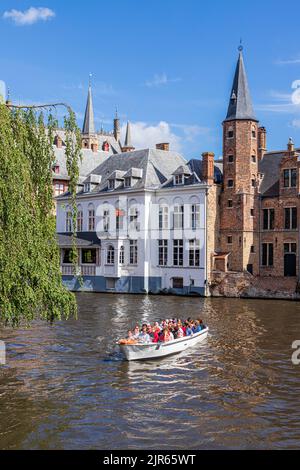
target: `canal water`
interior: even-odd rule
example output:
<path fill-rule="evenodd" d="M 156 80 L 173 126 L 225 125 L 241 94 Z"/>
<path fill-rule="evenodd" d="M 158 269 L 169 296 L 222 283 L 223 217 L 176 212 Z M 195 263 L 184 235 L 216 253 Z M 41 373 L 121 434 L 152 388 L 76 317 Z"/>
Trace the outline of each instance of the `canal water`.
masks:
<path fill-rule="evenodd" d="M 0 330 L 0 338 L 6 342 L 7 361 L 5 366 L 0 366 L 0 449 L 6 449 L 209 449 L 284 449 L 300 447 L 300 366 L 292 363 L 292 343 L 300 338 L 300 304 L 286 301 L 184 298 L 167 296 L 126 296 L 94 294 L 78 294 L 79 319 L 59 322 L 52 326 L 40 323 L 27 330 Z M 201 317 L 210 327 L 209 339 L 189 351 L 156 362 L 128 363 L 123 360 L 113 340 L 137 321 L 151 321 L 164 317 L 189 317 Z"/>

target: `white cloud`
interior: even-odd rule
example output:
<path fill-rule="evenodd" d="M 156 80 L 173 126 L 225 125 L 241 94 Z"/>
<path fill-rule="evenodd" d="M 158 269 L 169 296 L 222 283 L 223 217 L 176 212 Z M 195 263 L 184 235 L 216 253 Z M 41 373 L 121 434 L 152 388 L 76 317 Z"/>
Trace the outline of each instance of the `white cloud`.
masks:
<path fill-rule="evenodd" d="M 173 151 L 181 151 L 182 146 L 181 143 L 181 138 L 172 131 L 170 126 L 166 121 L 162 121 L 155 125 L 149 125 L 144 122 L 139 122 L 131 123 L 131 133 L 132 141 L 133 145 L 137 148 L 155 148 L 157 143 L 168 142 L 170 143 L 170 146 Z M 121 129 L 122 140 L 124 140 L 126 131 L 126 124 L 124 124 Z"/>
<path fill-rule="evenodd" d="M 158 124 L 151 124 L 143 122 L 135 122 L 131 123 L 131 131 L 132 143 L 137 149 L 142 148 L 155 148 L 156 144 L 161 143 L 169 143 L 172 151 L 187 153 L 193 148 L 199 146 L 198 137 L 201 136 L 206 136 L 210 133 L 210 128 L 202 127 L 197 125 L 177 124 L 172 124 L 161 120 Z M 124 141 L 127 123 L 122 126 L 121 131 L 122 141 Z"/>
<path fill-rule="evenodd" d="M 163 74 L 155 74 L 153 78 L 152 79 L 145 82 L 145 85 L 148 87 L 158 87 L 162 85 L 166 85 L 169 83 L 173 83 L 181 81 L 181 78 L 168 78 L 167 74 L 165 73 L 161 73 Z"/>
<path fill-rule="evenodd" d="M 22 11 L 14 9 L 4 12 L 3 17 L 5 19 L 9 19 L 13 21 L 17 25 L 22 26 L 27 25 L 31 25 L 39 21 L 46 21 L 51 19 L 55 16 L 55 12 L 48 8 L 40 7 L 36 8 L 31 6 L 28 10 Z"/>
<path fill-rule="evenodd" d="M 182 131 L 184 139 L 187 142 L 194 142 L 197 137 L 201 135 L 207 135 L 209 132 L 209 128 L 202 126 L 197 125 L 179 124 L 171 124 L 171 128 L 176 128 Z"/>
<path fill-rule="evenodd" d="M 292 93 L 285 93 L 274 91 L 270 91 L 270 96 L 275 99 L 276 103 L 268 103 L 256 106 L 256 109 L 263 111 L 282 113 L 299 114 L 300 110 L 300 80 L 294 80 L 291 85 Z"/>
<path fill-rule="evenodd" d="M 282 60 L 280 59 L 275 62 L 275 64 L 280 65 L 291 65 L 300 64 L 300 58 L 294 58 L 296 59 L 292 59 Z"/>
<path fill-rule="evenodd" d="M 300 128 L 300 119 L 296 119 L 292 121 L 292 126 L 296 128 Z"/>

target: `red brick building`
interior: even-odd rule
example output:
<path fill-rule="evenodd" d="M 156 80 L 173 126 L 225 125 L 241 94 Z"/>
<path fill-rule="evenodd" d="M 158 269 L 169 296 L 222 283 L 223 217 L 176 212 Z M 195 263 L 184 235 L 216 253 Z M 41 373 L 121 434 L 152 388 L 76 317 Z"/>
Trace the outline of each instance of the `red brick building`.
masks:
<path fill-rule="evenodd" d="M 266 152 L 266 129 L 260 126 L 253 109 L 246 75 L 241 46 L 232 87 L 227 114 L 223 124 L 223 180 L 218 207 L 220 223 L 219 235 L 216 244 L 214 269 L 220 271 L 220 260 L 223 259 L 223 270 L 231 272 L 247 272 L 255 276 L 294 277 L 296 282 L 299 275 L 299 226 L 300 160 L 300 151 L 294 148 L 293 141 L 289 139 L 287 150 Z"/>

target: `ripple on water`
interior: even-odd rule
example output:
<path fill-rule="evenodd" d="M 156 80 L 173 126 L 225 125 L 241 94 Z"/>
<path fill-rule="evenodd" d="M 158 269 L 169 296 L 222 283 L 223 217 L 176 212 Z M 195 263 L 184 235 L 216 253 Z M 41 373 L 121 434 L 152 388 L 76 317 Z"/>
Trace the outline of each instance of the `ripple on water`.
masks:
<path fill-rule="evenodd" d="M 79 294 L 79 321 L 59 322 L 53 326 L 37 323 L 29 330 L 3 330 L 0 337 L 7 342 L 8 364 L 0 370 L 0 448 L 105 448 L 191 449 L 200 448 L 290 448 L 299 446 L 299 369 L 291 364 L 291 345 L 300 330 L 300 311 L 297 303 L 287 302 L 163 297 L 123 296 Z M 138 321 L 153 321 L 163 316 L 181 316 L 183 311 L 190 316 L 201 316 L 210 328 L 210 335 L 205 342 L 181 354 L 153 362 L 131 363 L 124 361 L 118 348 L 112 340 Z"/>

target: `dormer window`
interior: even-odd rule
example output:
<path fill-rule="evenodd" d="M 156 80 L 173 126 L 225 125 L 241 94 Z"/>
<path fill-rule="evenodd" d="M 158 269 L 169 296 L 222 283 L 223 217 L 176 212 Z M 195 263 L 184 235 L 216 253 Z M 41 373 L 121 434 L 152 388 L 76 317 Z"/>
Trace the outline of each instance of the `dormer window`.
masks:
<path fill-rule="evenodd" d="M 90 183 L 85 183 L 84 186 L 84 192 L 90 192 L 91 188 L 91 187 Z"/>
<path fill-rule="evenodd" d="M 115 180 L 111 179 L 109 180 L 108 181 L 108 188 L 109 190 L 113 190 L 115 187 Z"/>
<path fill-rule="evenodd" d="M 180 185 L 184 184 L 184 175 L 182 174 L 177 174 L 179 175 L 175 175 L 174 180 L 175 185 Z"/>
<path fill-rule="evenodd" d="M 54 165 L 53 169 L 54 173 L 59 174 L 60 169 L 59 165 Z"/>
<path fill-rule="evenodd" d="M 124 182 L 124 187 L 131 187 L 131 177 L 125 177 Z"/>

